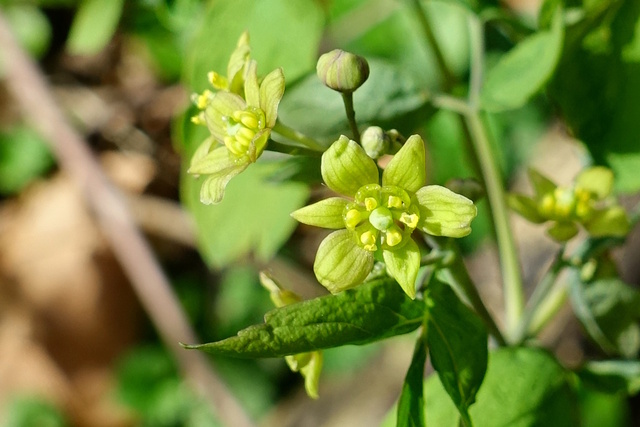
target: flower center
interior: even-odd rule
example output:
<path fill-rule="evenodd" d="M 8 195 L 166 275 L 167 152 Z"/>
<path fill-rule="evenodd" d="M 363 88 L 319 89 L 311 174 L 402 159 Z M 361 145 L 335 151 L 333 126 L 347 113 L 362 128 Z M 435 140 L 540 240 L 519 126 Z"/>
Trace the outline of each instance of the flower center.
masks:
<path fill-rule="evenodd" d="M 588 220 L 593 213 L 595 202 L 591 193 L 581 188 L 557 188 L 552 192 L 547 194 L 538 202 L 538 210 L 540 214 L 548 218 L 556 220 L 569 220 L 573 219 L 582 220 Z"/>
<path fill-rule="evenodd" d="M 248 153 L 255 136 L 261 130 L 265 128 L 265 116 L 261 109 L 254 107 L 248 107 L 243 110 L 237 110 L 230 116 L 224 116 L 223 121 L 227 123 L 226 134 L 224 138 L 224 144 L 232 154 L 239 157 Z"/>
<path fill-rule="evenodd" d="M 360 188 L 356 194 L 353 202 L 347 205 L 343 213 L 346 228 L 352 231 L 358 245 L 369 251 L 375 252 L 380 246 L 384 249 L 399 248 L 404 244 L 417 226 L 419 219 L 419 209 L 407 192 L 396 186 L 386 186 L 382 187 L 376 184 L 370 184 Z"/>

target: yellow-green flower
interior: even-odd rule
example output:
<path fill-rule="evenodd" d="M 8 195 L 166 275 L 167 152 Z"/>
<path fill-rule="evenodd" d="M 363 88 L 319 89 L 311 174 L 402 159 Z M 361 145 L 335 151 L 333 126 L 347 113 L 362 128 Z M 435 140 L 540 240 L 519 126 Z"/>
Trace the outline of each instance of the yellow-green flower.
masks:
<path fill-rule="evenodd" d="M 285 360 L 290 369 L 294 372 L 300 372 L 305 380 L 305 389 L 308 396 L 314 399 L 318 399 L 318 387 L 320 374 L 322 369 L 323 359 L 321 350 L 293 355 L 285 356 Z M 298 295 L 283 288 L 264 272 L 260 272 L 260 283 L 270 292 L 270 296 L 272 301 L 276 307 L 282 307 L 299 302 L 302 300 Z"/>
<path fill-rule="evenodd" d="M 207 101 L 202 117 L 212 136 L 204 141 L 193 155 L 188 173 L 207 176 L 201 187 L 200 199 L 203 204 L 217 203 L 222 200 L 227 183 L 257 160 L 264 150 L 277 117 L 277 109 L 284 92 L 284 76 L 280 68 L 269 73 L 258 85 L 255 60 L 250 60 L 246 65 L 246 73 L 244 83 L 244 97 L 228 91 L 220 91 L 212 95 Z"/>
<path fill-rule="evenodd" d="M 629 220 L 625 211 L 611 195 L 613 187 L 613 172 L 605 167 L 598 166 L 585 169 L 576 178 L 572 186 L 560 187 L 536 170 L 530 169 L 528 173 L 536 194 L 532 197 L 518 194 L 508 195 L 509 206 L 522 216 L 534 223 L 540 223 L 551 222 L 551 226 L 547 229 L 547 233 L 555 240 L 561 242 L 567 241 L 576 235 L 579 229 L 578 225 L 582 225 L 589 234 L 594 237 L 614 236 L 621 237 L 628 233 L 630 226 Z"/>
<path fill-rule="evenodd" d="M 317 252 L 314 269 L 318 281 L 334 294 L 363 282 L 373 267 L 375 253 L 380 251 L 389 273 L 411 298 L 415 298 L 415 282 L 420 264 L 420 250 L 410 235 L 416 230 L 438 236 L 461 237 L 471 233 L 470 222 L 478 212 L 472 201 L 443 187 L 435 185 L 425 186 L 426 178 L 424 141 L 417 135 L 413 135 L 387 165 L 380 182 L 378 168 L 374 162 L 357 143 L 342 135 L 323 155 L 321 170 L 324 181 L 330 189 L 349 198 L 333 197 L 295 211 L 291 215 L 302 223 L 336 230 L 324 239 Z"/>

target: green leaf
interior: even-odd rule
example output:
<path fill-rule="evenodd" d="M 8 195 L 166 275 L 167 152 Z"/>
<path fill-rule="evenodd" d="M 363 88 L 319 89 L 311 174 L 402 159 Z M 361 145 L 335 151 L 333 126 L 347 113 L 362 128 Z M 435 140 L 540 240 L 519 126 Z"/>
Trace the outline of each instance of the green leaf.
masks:
<path fill-rule="evenodd" d="M 425 427 L 426 425 L 424 406 L 425 406 L 424 395 L 424 371 L 427 355 L 427 344 L 424 333 L 417 339 L 413 356 L 403 384 L 402 390 L 397 407 L 397 418 L 396 427 Z"/>
<path fill-rule="evenodd" d="M 67 42 L 67 48 L 70 53 L 76 55 L 89 55 L 96 54 L 108 44 L 115 32 L 122 13 L 124 0 L 85 0 L 80 3 L 69 32 L 69 36 Z"/>
<path fill-rule="evenodd" d="M 332 190 L 340 194 L 353 197 L 360 188 L 369 184 L 376 184 L 379 182 L 378 173 L 378 168 L 372 159 L 368 157 L 360 145 L 343 135 L 329 147 L 329 149 L 323 153 L 321 170 L 324 182 Z"/>
<path fill-rule="evenodd" d="M 200 189 L 202 179 L 198 180 L 189 175 L 183 175 L 181 186 L 181 198 L 194 217 L 197 229 L 198 243 L 201 254 L 207 263 L 216 267 L 222 267 L 252 252 L 259 259 L 265 261 L 272 257 L 295 229 L 297 223 L 290 217 L 290 213 L 303 205 L 308 197 L 308 189 L 305 185 L 294 183 L 269 184 L 266 180 L 278 167 L 278 163 L 254 164 L 231 180 L 226 189 L 224 198 L 218 205 L 205 205 L 200 202 Z"/>
<path fill-rule="evenodd" d="M 485 110 L 495 112 L 514 109 L 522 106 L 534 95 L 539 92 L 552 75 L 560 57 L 563 43 L 563 17 L 562 8 L 558 7 L 555 12 L 551 28 L 547 30 L 542 30 L 518 43 L 514 48 L 505 54 L 493 68 L 489 70 L 481 94 L 481 104 Z"/>
<path fill-rule="evenodd" d="M 302 75 L 315 69 L 316 55 L 323 28 L 323 19 L 322 10 L 315 0 L 292 0 L 285 2 L 278 0 L 236 0 L 232 1 L 214 0 L 209 2 L 209 8 L 194 38 L 190 40 L 185 71 L 186 82 L 196 91 L 200 91 L 206 87 L 206 75 L 211 70 L 222 72 L 226 70 L 229 57 L 243 31 L 248 31 L 251 39 L 251 57 L 257 61 L 260 75 L 282 66 L 284 74 L 288 81 L 294 81 Z"/>
<path fill-rule="evenodd" d="M 632 396 L 640 392 L 640 361 L 636 360 L 606 360 L 602 361 L 592 361 L 587 363 L 578 371 L 578 375 L 585 384 L 603 392 L 610 393 L 615 393 L 622 392 Z"/>
<path fill-rule="evenodd" d="M 340 197 L 332 197 L 294 211 L 291 216 L 298 221 L 305 224 L 320 227 L 332 229 L 338 229 L 345 228 L 345 223 L 343 217 L 343 212 L 346 206 L 349 202 L 348 200 Z"/>
<path fill-rule="evenodd" d="M 426 181 L 425 156 L 425 147 L 422 138 L 418 135 L 412 135 L 398 152 L 394 156 L 385 169 L 382 178 L 382 185 L 390 185 L 397 186 L 403 189 L 411 192 L 415 192 L 425 185 Z"/>
<path fill-rule="evenodd" d="M 577 418 L 576 397 L 569 383 L 569 375 L 549 353 L 535 348 L 504 348 L 491 352 L 484 382 L 477 396 L 477 401 L 469 411 L 475 427 L 573 427 L 580 425 Z M 456 410 L 450 402 L 444 402 L 442 396 L 444 391 L 438 376 L 434 375 L 425 382 L 427 425 L 442 427 L 458 427 Z"/>
<path fill-rule="evenodd" d="M 640 292 L 623 282 L 617 278 L 605 278 L 586 283 L 581 281 L 578 272 L 572 272 L 570 279 L 570 296 L 574 312 L 592 339 L 606 352 L 610 354 L 619 354 L 627 358 L 637 356 L 640 346 Z"/>
<path fill-rule="evenodd" d="M 640 153 L 636 136 L 640 134 L 640 105 L 637 101 L 640 97 L 640 13 L 640 3 L 630 0 L 620 1 L 605 0 L 591 3 L 598 6 L 585 8 L 583 18 L 567 28 L 566 41 L 562 57 L 550 88 L 550 94 L 576 138 L 584 142 L 591 153 L 596 163 L 610 166 L 616 178 L 614 186 L 617 192 L 637 192 L 640 188 Z"/>
<path fill-rule="evenodd" d="M 444 386 L 464 419 L 468 422 L 468 410 L 476 399 L 476 394 L 482 383 L 487 367 L 487 333 L 481 320 L 462 303 L 448 285 L 436 280 L 431 282 L 426 296 L 426 300 L 429 307 L 428 342 L 432 364 Z"/>
<path fill-rule="evenodd" d="M 18 126 L 9 130 L 0 132 L 0 193 L 5 194 L 17 193 L 32 181 L 47 172 L 53 164 L 53 158 L 47 145 L 35 131 L 25 126 Z"/>
<path fill-rule="evenodd" d="M 410 300 L 393 280 L 382 279 L 366 283 L 359 287 L 336 295 L 329 295 L 276 309 L 266 314 L 264 324 L 251 326 L 239 332 L 237 336 L 213 343 L 187 346 L 214 354 L 248 358 L 269 357 L 279 357 L 350 344 L 359 345 L 410 332 L 420 326 L 425 308 L 423 302 Z"/>
<path fill-rule="evenodd" d="M 352 231 L 343 229 L 333 232 L 322 241 L 317 252 L 314 265 L 314 272 L 318 281 L 332 293 L 337 293 L 358 285 L 362 283 L 368 275 L 373 267 L 374 260 L 373 253 L 362 248 L 355 243 Z"/>

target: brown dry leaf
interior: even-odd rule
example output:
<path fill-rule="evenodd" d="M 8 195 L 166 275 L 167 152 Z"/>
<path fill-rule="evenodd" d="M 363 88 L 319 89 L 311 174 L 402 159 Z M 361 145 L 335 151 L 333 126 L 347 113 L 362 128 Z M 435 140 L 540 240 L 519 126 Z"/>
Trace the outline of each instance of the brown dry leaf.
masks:
<path fill-rule="evenodd" d="M 59 386 L 43 386 L 54 402 L 64 402 L 64 407 L 73 409 L 71 416 L 76 425 L 119 426 L 123 420 L 114 409 L 111 423 L 91 418 L 90 413 L 100 414 L 96 407 L 103 405 L 102 400 L 96 397 L 96 386 L 91 382 L 90 390 L 85 390 L 83 385 L 88 383 L 77 378 L 92 376 L 92 372 L 98 372 L 108 382 L 104 372 L 110 369 L 117 356 L 134 342 L 140 317 L 140 310 L 136 299 L 118 265 L 109 251 L 77 191 L 65 176 L 59 175 L 50 180 L 33 185 L 18 198 L 0 209 L 0 281 L 4 283 L 0 290 L 0 301 L 14 310 L 3 311 L 0 317 L 0 331 L 5 331 L 10 337 L 0 340 L 0 354 L 6 355 L 10 344 L 16 340 L 29 342 L 27 354 L 33 359 L 7 358 L 0 360 L 7 365 L 0 373 L 0 401 L 14 391 L 9 384 L 30 384 L 30 379 L 37 371 L 43 384 L 52 381 Z M 16 312 L 30 328 L 14 328 L 9 325 L 17 320 L 6 313 Z M 29 363 L 29 369 L 20 369 L 19 364 Z M 19 339 L 10 335 L 21 333 Z"/>

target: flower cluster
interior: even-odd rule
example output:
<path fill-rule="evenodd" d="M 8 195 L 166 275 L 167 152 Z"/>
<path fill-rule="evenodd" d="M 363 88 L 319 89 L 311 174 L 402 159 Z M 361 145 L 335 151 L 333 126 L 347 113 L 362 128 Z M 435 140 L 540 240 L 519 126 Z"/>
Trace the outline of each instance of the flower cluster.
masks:
<path fill-rule="evenodd" d="M 385 168 L 380 182 L 378 168 L 376 164 L 357 143 L 342 135 L 323 155 L 321 169 L 323 180 L 330 189 L 348 198 L 332 197 L 295 211 L 291 215 L 298 221 L 307 224 L 336 230 L 324 239 L 319 248 L 315 260 L 314 271 L 319 282 L 334 294 L 363 282 L 373 267 L 375 253 L 381 253 L 389 273 L 411 298 L 415 297 L 415 283 L 421 259 L 419 247 L 411 236 L 416 229 L 435 236 L 463 237 L 471 233 L 470 222 L 478 212 L 472 201 L 443 187 L 435 185 L 425 186 L 426 178 L 424 141 L 417 135 L 410 137 Z"/>
<path fill-rule="evenodd" d="M 551 222 L 547 232 L 554 240 L 561 242 L 569 240 L 578 233 L 580 224 L 592 237 L 616 236 L 621 237 L 628 233 L 630 226 L 629 220 L 625 211 L 611 196 L 613 185 L 613 173 L 605 167 L 596 166 L 585 169 L 576 178 L 572 185 L 564 187 L 559 187 L 549 179 L 534 169 L 529 169 L 529 174 L 535 193 L 533 197 L 517 194 L 510 195 L 508 200 L 511 208 L 530 221 L 537 224 Z"/>
<path fill-rule="evenodd" d="M 284 93 L 284 77 L 281 69 L 276 69 L 263 78 L 260 84 L 257 75 L 257 63 L 249 57 L 248 35 L 244 33 L 241 37 L 228 65 L 227 78 L 214 72 L 209 73 L 210 83 L 217 92 L 207 90 L 193 98 L 201 112 L 192 119 L 196 124 L 203 124 L 207 126 L 211 134 L 198 148 L 192 158 L 188 173 L 207 176 L 201 187 L 200 198 L 201 202 L 207 204 L 218 203 L 222 200 L 227 183 L 257 160 L 265 149 L 272 129 L 276 122 L 278 105 Z"/>

